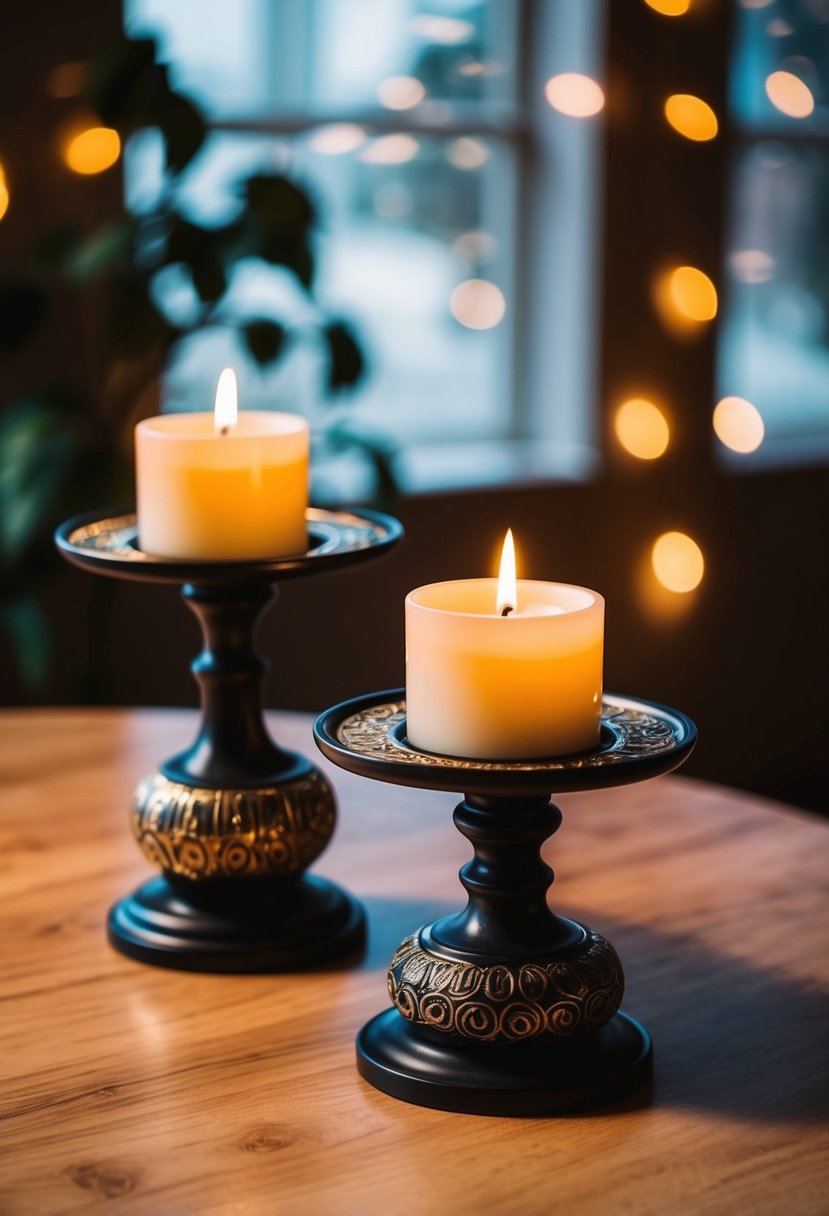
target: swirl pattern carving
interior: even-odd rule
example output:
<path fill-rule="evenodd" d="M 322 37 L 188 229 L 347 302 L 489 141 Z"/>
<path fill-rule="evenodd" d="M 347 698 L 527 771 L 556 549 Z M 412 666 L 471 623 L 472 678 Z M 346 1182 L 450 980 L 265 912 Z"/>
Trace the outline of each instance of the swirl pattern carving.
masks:
<path fill-rule="evenodd" d="M 192 787 L 170 781 L 157 771 L 150 772 L 138 785 L 132 799 L 132 825 L 136 839 L 146 858 L 163 872 L 197 879 L 259 875 L 289 876 L 300 873 L 323 851 L 334 830 L 337 806 L 331 786 L 318 770 L 312 769 L 298 779 L 277 787 L 258 789 L 209 789 Z"/>
<path fill-rule="evenodd" d="M 442 958 L 424 948 L 417 932 L 400 945 L 389 968 L 388 983 L 391 1001 L 404 1018 L 417 1025 L 479 1042 L 502 1043 L 544 1038 L 557 1040 L 594 1029 L 608 1022 L 620 1008 L 625 982 L 619 958 L 610 943 L 592 930 L 585 928 L 586 938 L 579 954 L 568 953 L 559 959 L 513 965 L 498 964 L 486 966 Z"/>

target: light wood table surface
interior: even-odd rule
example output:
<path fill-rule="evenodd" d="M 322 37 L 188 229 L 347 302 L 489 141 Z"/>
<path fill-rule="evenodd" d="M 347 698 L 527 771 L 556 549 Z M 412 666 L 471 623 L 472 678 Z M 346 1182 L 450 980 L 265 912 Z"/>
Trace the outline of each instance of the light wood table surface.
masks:
<path fill-rule="evenodd" d="M 342 882 L 365 901 L 370 919 L 369 955 L 357 968 L 291 976 L 223 976 L 180 973 L 135 964 L 109 948 L 103 927 L 108 904 L 149 874 L 129 831 L 125 807 L 136 779 L 191 736 L 196 717 L 183 711 L 64 710 L 0 713 L 2 923 L 0 927 L 0 1211 L 5 1216 L 99 1212 L 167 1216 L 307 1214 L 462 1216 L 467 1213 L 669 1216 L 687 1214 L 822 1216 L 829 1211 L 827 1135 L 827 826 L 811 816 L 679 777 L 559 800 L 566 818 L 546 854 L 559 873 L 551 902 L 608 935 L 622 957 L 628 984 L 624 1007 L 648 1026 L 656 1043 L 653 1104 L 561 1119 L 525 1120 L 464 1116 L 406 1105 L 376 1091 L 356 1075 L 352 1038 L 363 1021 L 387 1004 L 384 972 L 395 947 L 408 932 L 462 902 L 456 872 L 469 850 L 450 822 L 454 796 L 394 788 L 331 769 L 342 813 L 334 842 L 314 868 Z M 274 714 L 273 727 L 280 741 L 316 757 L 308 716 Z"/>

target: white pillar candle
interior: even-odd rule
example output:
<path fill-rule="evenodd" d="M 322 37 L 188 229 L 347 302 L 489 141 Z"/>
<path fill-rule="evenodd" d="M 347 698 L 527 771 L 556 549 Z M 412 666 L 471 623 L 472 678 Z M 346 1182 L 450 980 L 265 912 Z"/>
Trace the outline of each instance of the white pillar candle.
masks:
<path fill-rule="evenodd" d="M 507 603 L 498 595 L 498 579 L 487 578 L 436 583 L 413 590 L 406 598 L 406 669 L 407 737 L 414 746 L 425 751 L 479 759 L 527 759 L 567 754 L 595 748 L 599 742 L 602 683 L 604 599 L 593 590 L 565 584 L 520 579 Z"/>
<path fill-rule="evenodd" d="M 229 560 L 252 560 L 293 554 L 307 550 L 306 512 L 308 476 L 309 428 L 304 418 L 286 413 L 263 411 L 236 411 L 235 377 L 226 371 L 221 376 L 214 413 L 183 413 L 158 416 L 140 422 L 136 428 L 136 479 L 139 544 L 146 553 L 173 558 Z"/>

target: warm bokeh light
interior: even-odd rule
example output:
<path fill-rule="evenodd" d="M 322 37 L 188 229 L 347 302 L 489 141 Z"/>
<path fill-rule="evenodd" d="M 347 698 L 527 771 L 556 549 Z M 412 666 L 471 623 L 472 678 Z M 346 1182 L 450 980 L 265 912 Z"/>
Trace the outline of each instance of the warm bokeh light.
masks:
<path fill-rule="evenodd" d="M 768 281 L 773 277 L 775 266 L 774 258 L 764 251 L 756 249 L 734 250 L 728 257 L 729 266 L 735 278 L 746 284 L 755 285 Z"/>
<path fill-rule="evenodd" d="M 777 71 L 770 74 L 765 81 L 765 91 L 772 104 L 782 113 L 789 117 L 800 119 L 810 116 L 816 107 L 811 89 L 797 76 L 788 71 Z"/>
<path fill-rule="evenodd" d="M 484 230 L 470 230 L 459 235 L 452 243 L 452 250 L 470 261 L 490 261 L 495 257 L 497 250 L 497 241 L 493 234 Z"/>
<path fill-rule="evenodd" d="M 516 564 L 513 533 L 508 527 L 503 544 L 498 577 L 496 611 L 503 616 L 506 608 L 513 611 L 518 609 L 517 594 Z"/>
<path fill-rule="evenodd" d="M 692 0 L 645 0 L 645 3 L 652 9 L 662 15 L 673 17 L 681 16 L 687 13 L 690 9 Z"/>
<path fill-rule="evenodd" d="M 220 375 L 217 385 L 214 408 L 214 427 L 216 431 L 225 434 L 236 426 L 238 418 L 238 404 L 237 383 L 235 373 L 232 368 L 224 368 Z"/>
<path fill-rule="evenodd" d="M 713 282 L 703 271 L 691 266 L 679 266 L 672 271 L 669 280 L 669 288 L 672 300 L 677 310 L 691 321 L 698 322 L 706 322 L 713 319 L 717 312 L 717 294 Z"/>
<path fill-rule="evenodd" d="M 411 25 L 415 32 L 428 41 L 442 45 L 453 46 L 465 42 L 475 35 L 475 26 L 470 22 L 455 17 L 423 13 L 412 18 Z"/>
<path fill-rule="evenodd" d="M 377 95 L 380 102 L 384 107 L 395 110 L 405 110 L 416 106 L 425 98 L 425 88 L 421 81 L 414 77 L 406 76 L 397 76 L 386 79 L 378 86 Z"/>
<path fill-rule="evenodd" d="M 660 584 L 668 590 L 677 593 L 687 593 L 693 591 L 701 582 L 704 571 L 704 559 L 700 547 L 686 534 L 676 531 L 663 533 L 655 542 L 651 552 L 651 561 L 654 573 Z"/>
<path fill-rule="evenodd" d="M 335 123 L 323 126 L 314 131 L 309 140 L 309 147 L 316 153 L 326 155 L 337 155 L 352 152 L 366 141 L 366 132 L 361 126 L 351 123 Z"/>
<path fill-rule="evenodd" d="M 644 460 L 652 460 L 661 457 L 668 447 L 670 436 L 669 425 L 662 411 L 652 402 L 643 398 L 632 398 L 621 404 L 615 413 L 614 424 L 615 432 L 619 442 L 631 455 Z"/>
<path fill-rule="evenodd" d="M 4 168 L 0 162 L 0 219 L 2 219 L 8 210 L 10 201 L 10 196 Z"/>
<path fill-rule="evenodd" d="M 476 170 L 485 164 L 489 156 L 489 150 L 484 142 L 478 139 L 470 137 L 460 137 L 452 142 L 448 147 L 446 154 L 448 160 L 455 167 L 462 170 Z"/>
<path fill-rule="evenodd" d="M 121 148 L 120 136 L 114 129 L 103 127 L 94 127 L 81 131 L 70 138 L 64 149 L 64 158 L 67 165 L 73 172 L 83 175 L 93 175 L 98 174 L 112 167 L 118 160 Z"/>
<path fill-rule="evenodd" d="M 698 268 L 685 265 L 663 271 L 656 276 L 653 286 L 655 305 L 662 321 L 675 335 L 682 337 L 693 337 L 699 334 L 703 324 L 712 320 L 717 314 L 717 292 L 711 279 Z"/>
<path fill-rule="evenodd" d="M 714 110 L 702 99 L 690 94 L 675 94 L 668 97 L 664 106 L 665 117 L 672 128 L 689 140 L 697 142 L 705 142 L 714 139 L 718 132 L 718 121 Z"/>
<path fill-rule="evenodd" d="M 450 300 L 450 308 L 456 320 L 465 327 L 476 330 L 487 330 L 493 328 L 503 319 L 506 309 L 506 304 L 504 296 L 500 289 L 492 282 L 480 279 L 469 279 L 459 284 L 452 293 Z"/>
<path fill-rule="evenodd" d="M 720 400 L 713 412 L 713 428 L 719 440 L 728 448 L 738 453 L 745 454 L 755 451 L 763 441 L 765 433 L 763 418 L 755 405 L 746 399 L 735 396 L 729 396 Z"/>
<path fill-rule="evenodd" d="M 398 133 L 380 137 L 375 140 L 359 154 L 361 160 L 367 163 L 394 165 L 405 163 L 416 157 L 419 150 L 419 143 L 414 137 L 403 133 Z"/>
<path fill-rule="evenodd" d="M 600 85 L 590 77 L 579 73 L 564 73 L 550 78 L 545 87 L 545 94 L 548 102 L 552 108 L 567 116 L 581 118 L 593 116 L 601 111 L 604 105 L 604 93 Z"/>
<path fill-rule="evenodd" d="M 784 20 L 776 18 L 768 22 L 766 29 L 767 34 L 771 37 L 777 37 L 781 38 L 790 36 L 794 31 L 792 26 Z"/>

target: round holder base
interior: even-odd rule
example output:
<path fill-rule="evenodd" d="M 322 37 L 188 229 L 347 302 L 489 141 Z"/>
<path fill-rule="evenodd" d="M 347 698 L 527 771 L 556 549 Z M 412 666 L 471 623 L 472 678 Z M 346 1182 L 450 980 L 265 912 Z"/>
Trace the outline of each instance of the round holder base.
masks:
<path fill-rule="evenodd" d="M 468 1114 L 523 1117 L 566 1114 L 607 1105 L 641 1089 L 652 1077 L 652 1047 L 649 1033 L 634 1019 L 620 1011 L 610 1022 L 590 1034 L 555 1042 L 532 1042 L 482 1046 L 460 1043 L 442 1034 L 440 1041 L 417 1032 L 394 1008 L 373 1017 L 357 1036 L 357 1064 L 359 1073 L 376 1088 L 396 1098 L 418 1105 Z M 640 1100 L 648 1100 L 645 1089 Z"/>
<path fill-rule="evenodd" d="M 220 973 L 270 973 L 302 970 L 346 961 L 361 954 L 366 939 L 365 916 L 360 904 L 334 883 L 316 876 L 304 875 L 295 881 L 260 879 L 222 880 L 216 883 L 180 883 L 160 875 L 150 880 L 111 907 L 108 919 L 108 936 L 113 947 L 137 961 L 180 970 Z"/>

